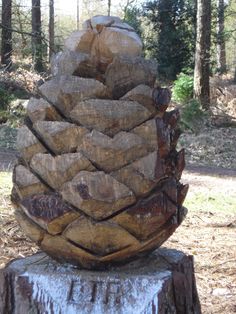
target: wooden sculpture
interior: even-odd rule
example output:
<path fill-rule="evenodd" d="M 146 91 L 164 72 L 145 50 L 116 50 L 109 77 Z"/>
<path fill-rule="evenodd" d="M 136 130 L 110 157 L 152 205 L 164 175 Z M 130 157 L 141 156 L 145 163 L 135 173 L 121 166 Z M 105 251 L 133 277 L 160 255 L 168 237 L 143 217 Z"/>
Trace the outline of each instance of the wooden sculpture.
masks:
<path fill-rule="evenodd" d="M 84 24 L 84 29 L 73 33 L 66 41 L 65 50 L 55 56 L 52 65 L 53 78 L 39 87 L 40 98 L 30 98 L 27 108 L 27 116 L 25 126 L 20 129 L 18 135 L 18 146 L 21 156 L 14 170 L 12 198 L 16 206 L 16 217 L 26 234 L 44 251 L 57 260 L 88 268 L 101 268 L 113 263 L 121 262 L 153 250 L 161 245 L 175 230 L 184 218 L 186 211 L 182 206 L 188 187 L 179 182 L 184 166 L 184 151 L 176 152 L 176 145 L 180 132 L 177 125 L 180 113 L 176 110 L 165 112 L 170 99 L 170 93 L 166 89 L 154 88 L 156 73 L 155 63 L 142 57 L 142 42 L 133 29 L 116 17 L 96 16 Z"/>

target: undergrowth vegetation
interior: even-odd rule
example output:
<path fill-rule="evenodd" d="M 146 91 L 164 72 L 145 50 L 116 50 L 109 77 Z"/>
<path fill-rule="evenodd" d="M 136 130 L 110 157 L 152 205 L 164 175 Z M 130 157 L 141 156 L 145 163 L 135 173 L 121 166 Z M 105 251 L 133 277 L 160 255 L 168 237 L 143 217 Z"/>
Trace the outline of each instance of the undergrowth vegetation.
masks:
<path fill-rule="evenodd" d="M 184 73 L 180 73 L 174 83 L 172 90 L 173 101 L 177 102 L 180 106 L 181 112 L 181 119 L 180 123 L 183 129 L 188 129 L 195 133 L 198 133 L 202 126 L 204 119 L 206 115 L 201 108 L 200 103 L 195 99 L 193 99 L 193 76 Z"/>
<path fill-rule="evenodd" d="M 197 192 L 197 191 L 193 193 L 189 193 L 184 204 L 189 210 L 193 210 L 198 212 L 202 211 L 209 212 L 222 211 L 229 214 L 236 213 L 236 199 L 234 194 L 233 193 L 228 195 L 222 192 L 213 193 L 209 190 L 208 193 L 201 191 L 203 192 Z"/>
<path fill-rule="evenodd" d="M 172 91 L 173 100 L 181 104 L 187 103 L 193 96 L 193 76 L 185 74 L 186 73 L 180 73 L 177 78 L 174 82 L 174 85 Z"/>
<path fill-rule="evenodd" d="M 182 105 L 181 110 L 181 119 L 180 124 L 182 124 L 182 127 L 189 129 L 195 133 L 199 132 L 204 122 L 204 118 L 207 117 L 207 114 L 203 112 L 198 101 L 194 99 L 190 99 L 186 104 Z"/>
<path fill-rule="evenodd" d="M 0 110 L 2 111 L 7 110 L 8 107 L 11 101 L 13 101 L 15 98 L 14 94 L 11 93 L 7 90 L 1 87 L 0 88 Z"/>

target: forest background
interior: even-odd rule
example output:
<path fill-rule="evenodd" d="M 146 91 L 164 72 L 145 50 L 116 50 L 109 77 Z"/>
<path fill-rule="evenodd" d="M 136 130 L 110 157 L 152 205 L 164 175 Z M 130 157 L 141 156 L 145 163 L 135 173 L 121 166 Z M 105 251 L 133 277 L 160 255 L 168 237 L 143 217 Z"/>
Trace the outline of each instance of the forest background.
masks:
<path fill-rule="evenodd" d="M 210 94 L 209 77 L 227 73 L 236 79 L 236 1 L 214 0 L 210 1 L 202 0 L 154 0 L 150 1 L 124 0 L 120 1 L 110 0 L 74 0 L 67 3 L 61 0 L 2 0 L 1 12 L 2 20 L 0 24 L 1 36 L 1 75 L 20 69 L 38 73 L 45 78 L 50 70 L 50 60 L 53 55 L 63 49 L 64 40 L 74 29 L 82 29 L 83 22 L 94 15 L 100 14 L 105 15 L 117 15 L 134 27 L 141 37 L 144 44 L 144 55 L 148 58 L 154 58 L 158 64 L 159 81 L 170 86 L 178 78 L 177 86 L 173 90 L 173 99 L 179 103 L 189 102 L 194 96 L 197 102 L 190 101 L 190 111 L 197 110 L 199 114 L 201 109 L 210 110 Z M 0 91 L 6 101 L 1 102 L 0 109 L 7 109 L 7 90 L 5 95 L 4 89 Z M 201 29 L 203 35 L 201 39 Z"/>

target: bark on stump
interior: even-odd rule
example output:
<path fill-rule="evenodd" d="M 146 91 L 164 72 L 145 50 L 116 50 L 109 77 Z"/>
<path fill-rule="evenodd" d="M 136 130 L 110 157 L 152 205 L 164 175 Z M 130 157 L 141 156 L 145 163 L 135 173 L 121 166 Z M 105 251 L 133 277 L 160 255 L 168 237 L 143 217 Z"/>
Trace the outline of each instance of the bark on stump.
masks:
<path fill-rule="evenodd" d="M 39 253 L 29 257 L 13 261 L 4 269 L 0 271 L 0 314 L 51 313 L 71 314 L 102 313 L 118 313 L 122 314 L 143 313 L 148 314 L 161 313 L 197 314 L 201 313 L 194 274 L 193 257 L 176 250 L 162 248 L 149 255 L 128 264 L 110 269 L 106 271 L 91 271 L 76 269 L 69 265 L 62 265 L 53 260 L 44 253 Z"/>

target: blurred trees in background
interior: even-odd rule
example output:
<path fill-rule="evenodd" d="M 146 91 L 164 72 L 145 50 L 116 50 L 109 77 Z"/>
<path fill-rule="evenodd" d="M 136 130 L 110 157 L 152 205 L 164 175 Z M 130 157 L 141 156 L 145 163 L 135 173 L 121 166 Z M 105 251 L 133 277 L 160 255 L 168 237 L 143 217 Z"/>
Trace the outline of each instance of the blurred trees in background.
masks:
<path fill-rule="evenodd" d="M 11 65 L 12 47 L 12 30 L 11 32 L 12 26 L 12 1 L 10 0 L 2 0 L 2 15 L 1 13 L 2 19 L 1 23 L 2 27 L 1 54 L 1 63 L 7 67 L 8 69 Z"/>
<path fill-rule="evenodd" d="M 225 9 L 225 5 L 224 0 L 217 0 L 217 71 L 222 74 L 226 72 L 226 59 L 225 40 L 225 25 L 224 21 Z"/>
<path fill-rule="evenodd" d="M 124 0 L 119 4 L 114 0 L 74 0 L 74 10 L 73 15 L 58 10 L 59 0 L 2 0 L 1 13 L 2 18 L 0 26 L 1 30 L 1 62 L 3 70 L 10 69 L 13 61 L 13 67 L 20 62 L 31 68 L 39 72 L 47 70 L 52 54 L 62 49 L 65 37 L 76 28 L 81 28 L 84 21 L 94 15 L 99 14 L 108 15 L 118 15 L 135 28 L 144 41 L 144 54 L 157 60 L 159 67 L 159 79 L 166 81 L 174 81 L 181 72 L 193 76 L 194 68 L 196 74 L 196 61 L 201 60 L 195 52 L 197 31 L 197 4 L 205 0 L 145 0 L 141 2 L 137 0 Z M 236 67 L 236 1 L 213 0 L 207 1 L 208 7 L 212 10 L 211 35 L 211 50 L 207 47 L 208 55 L 204 57 L 204 65 L 208 64 L 210 73 L 223 73 L 228 70 L 234 71 Z M 202 26 L 207 32 L 208 26 Z M 210 44 L 209 35 L 206 41 Z M 198 51 L 203 48 L 197 47 Z"/>
<path fill-rule="evenodd" d="M 175 79 L 178 73 L 180 73 L 183 68 L 193 68 L 194 62 L 195 36 L 196 5 L 195 0 L 156 0 L 152 1 L 149 1 L 143 5 L 143 15 L 145 18 L 146 24 L 151 25 L 152 30 L 145 39 L 145 49 L 152 58 L 156 58 L 159 64 L 159 72 L 161 77 L 171 80 Z"/>
<path fill-rule="evenodd" d="M 55 23 L 54 6 L 54 0 L 49 0 L 49 59 L 50 59 L 55 50 Z"/>
<path fill-rule="evenodd" d="M 32 56 L 34 67 L 34 69 L 38 72 L 43 72 L 44 69 L 43 64 L 43 50 L 42 33 L 41 12 L 41 1 L 39 0 L 32 0 L 32 13 L 31 17 L 32 29 L 32 37 L 31 35 L 32 41 Z"/>
<path fill-rule="evenodd" d="M 225 9 L 225 27 L 224 32 L 226 44 L 226 64 L 227 70 L 234 70 L 235 74 L 235 83 L 236 81 L 236 1 L 234 0 L 229 0 L 228 6 Z"/>
<path fill-rule="evenodd" d="M 195 97 L 201 104 L 204 109 L 208 110 L 210 103 L 210 87 L 209 83 L 210 77 L 210 60 L 211 38 L 211 0 L 197 0 L 197 31 L 196 42 L 195 57 L 194 80 L 194 93 Z"/>

